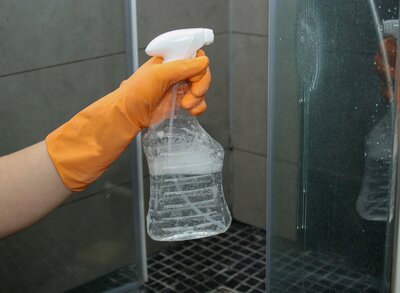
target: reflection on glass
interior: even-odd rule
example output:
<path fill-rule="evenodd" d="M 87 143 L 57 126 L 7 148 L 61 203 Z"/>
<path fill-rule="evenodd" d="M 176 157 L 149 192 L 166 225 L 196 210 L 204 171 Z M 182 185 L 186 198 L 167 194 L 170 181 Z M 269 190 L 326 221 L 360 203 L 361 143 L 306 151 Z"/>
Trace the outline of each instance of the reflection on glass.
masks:
<path fill-rule="evenodd" d="M 394 96 L 396 65 L 399 2 L 390 0 L 349 1 L 345 0 L 325 1 L 305 0 L 301 1 L 272 1 L 271 30 L 273 38 L 270 47 L 275 65 L 269 73 L 273 91 L 269 98 L 273 107 L 269 109 L 270 122 L 273 126 L 270 145 L 269 214 L 271 234 L 268 240 L 268 270 L 267 281 L 270 292 L 358 292 L 385 292 L 390 289 L 392 232 L 393 180 L 394 153 L 393 149 L 396 102 Z"/>

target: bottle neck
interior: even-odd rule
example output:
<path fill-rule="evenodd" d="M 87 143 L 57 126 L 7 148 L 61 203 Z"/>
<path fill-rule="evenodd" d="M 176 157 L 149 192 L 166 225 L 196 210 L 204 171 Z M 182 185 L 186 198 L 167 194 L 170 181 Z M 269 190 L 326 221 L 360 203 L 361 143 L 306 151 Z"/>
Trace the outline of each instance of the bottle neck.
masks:
<path fill-rule="evenodd" d="M 172 94 L 171 105 L 170 107 L 171 111 L 169 117 L 166 119 L 184 119 L 186 120 L 191 119 L 189 120 L 196 119 L 196 118 L 189 114 L 186 110 L 181 107 L 182 100 L 189 90 L 189 83 L 185 81 L 178 83 L 172 87 Z"/>
<path fill-rule="evenodd" d="M 176 111 L 181 108 L 180 106 L 183 98 L 189 90 L 189 86 L 188 82 L 184 81 L 183 81 L 176 84 L 172 87 L 172 93 L 171 108 L 172 108 Z"/>
<path fill-rule="evenodd" d="M 186 110 L 181 108 L 181 102 L 186 93 L 189 91 L 189 84 L 186 82 L 181 82 L 172 86 L 161 100 L 159 104 L 152 110 L 149 126 L 149 128 L 153 128 L 158 127 L 159 124 L 165 123 L 171 120 L 183 118 L 184 119 L 189 119 L 191 116 Z"/>

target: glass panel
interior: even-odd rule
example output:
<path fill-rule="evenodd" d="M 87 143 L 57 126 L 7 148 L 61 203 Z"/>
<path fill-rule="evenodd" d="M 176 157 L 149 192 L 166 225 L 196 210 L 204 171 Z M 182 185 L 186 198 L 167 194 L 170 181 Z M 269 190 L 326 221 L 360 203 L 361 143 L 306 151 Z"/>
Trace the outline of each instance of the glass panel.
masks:
<path fill-rule="evenodd" d="M 270 1 L 270 88 L 269 107 L 270 139 L 268 224 L 271 232 L 268 241 L 268 271 L 267 279 L 270 292 L 322 292 L 326 290 L 357 292 L 383 292 L 390 288 L 392 227 L 390 222 L 393 203 L 393 149 L 395 106 L 393 80 L 395 75 L 399 1 L 385 0 L 337 0 L 331 1 L 305 0 L 297 1 Z"/>
<path fill-rule="evenodd" d="M 0 144 L 0 156 L 14 152 L 44 139 L 46 135 L 69 119 L 76 113 L 107 93 L 115 89 L 126 76 L 124 17 L 123 1 L 110 2 L 102 1 L 79 2 L 79 8 L 72 1 L 49 1 L 27 2 L 3 1 L 0 8 L 1 24 L 0 34 L 1 42 L 0 71 L 1 109 L 0 122 L 2 133 Z M 132 214 L 133 207 L 131 181 L 131 157 L 128 151 L 122 155 L 104 175 L 84 192 L 74 194 L 61 206 L 44 219 L 27 229 L 0 241 L 0 292 L 63 292 L 86 283 L 98 277 L 135 262 L 134 224 Z M 109 282 L 90 287 L 92 293 L 108 289 Z M 120 284 L 134 280 L 133 269 L 130 276 L 115 278 Z"/>

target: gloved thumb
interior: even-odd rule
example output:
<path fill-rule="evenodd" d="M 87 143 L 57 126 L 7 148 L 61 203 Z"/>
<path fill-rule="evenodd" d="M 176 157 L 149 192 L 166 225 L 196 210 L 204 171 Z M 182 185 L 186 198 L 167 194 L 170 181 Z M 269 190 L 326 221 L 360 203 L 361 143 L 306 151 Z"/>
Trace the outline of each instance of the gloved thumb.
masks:
<path fill-rule="evenodd" d="M 204 56 L 200 56 L 193 59 L 178 60 L 162 64 L 159 64 L 159 76 L 170 85 L 172 85 L 178 82 L 192 78 L 196 76 L 204 73 L 208 66 L 209 62 L 208 57 Z"/>

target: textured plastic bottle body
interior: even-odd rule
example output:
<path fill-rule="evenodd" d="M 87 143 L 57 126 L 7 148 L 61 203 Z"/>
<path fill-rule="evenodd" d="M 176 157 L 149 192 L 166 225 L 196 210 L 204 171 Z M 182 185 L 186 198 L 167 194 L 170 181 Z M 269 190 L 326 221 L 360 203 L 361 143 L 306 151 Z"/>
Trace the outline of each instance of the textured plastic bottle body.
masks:
<path fill-rule="evenodd" d="M 215 235 L 226 231 L 231 223 L 231 216 L 224 197 L 222 182 L 222 171 L 224 155 L 224 148 L 210 136 L 201 126 L 196 118 L 191 116 L 177 107 L 174 115 L 151 128 L 143 135 L 143 145 L 149 167 L 150 177 L 150 195 L 149 208 L 147 216 L 147 228 L 149 236 L 153 239 L 161 241 L 187 240 Z M 173 119 L 173 127 L 171 128 L 171 119 Z"/>

